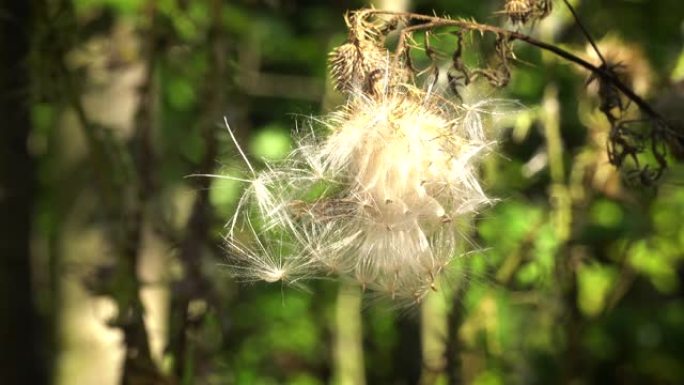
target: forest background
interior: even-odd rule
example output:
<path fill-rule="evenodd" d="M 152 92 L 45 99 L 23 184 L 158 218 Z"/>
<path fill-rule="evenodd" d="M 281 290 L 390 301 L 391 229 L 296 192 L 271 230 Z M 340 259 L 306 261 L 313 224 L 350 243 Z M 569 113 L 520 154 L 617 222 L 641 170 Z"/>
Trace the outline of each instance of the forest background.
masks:
<path fill-rule="evenodd" d="M 645 185 L 610 165 L 606 152 L 609 124 L 597 109 L 599 99 L 586 71 L 520 43 L 510 84 L 495 97 L 515 99 L 522 104 L 509 125 L 500 129 L 498 153 L 485 162 L 481 173 L 487 192 L 500 201 L 473 221 L 471 238 L 477 249 L 464 245 L 464 255 L 447 284 L 424 303 L 407 309 L 366 301 L 357 289 L 331 280 L 310 281 L 304 289 L 274 284 L 239 285 L 228 273 L 222 237 L 244 185 L 229 180 L 187 177 L 193 174 L 234 173 L 244 167 L 222 121 L 225 116 L 253 161 L 283 158 L 293 146 L 292 135 L 309 117 L 324 114 L 344 101 L 327 78 L 327 53 L 346 39 L 344 12 L 372 4 L 360 1 L 268 0 L 3 0 L 0 7 L 0 117 L 0 373 L 3 384 L 390 384 L 684 384 L 684 170 L 674 156 L 665 175 L 654 185 Z M 684 3 L 680 0 L 570 0 L 605 56 L 622 63 L 625 82 L 675 124 L 684 122 Z M 563 1 L 555 1 L 553 14 L 531 27 L 512 26 L 501 12 L 505 1 L 406 0 L 373 2 L 376 7 L 466 18 L 519 30 L 558 45 L 595 64 L 599 61 Z M 486 62 L 490 53 L 483 52 L 472 60 Z"/>

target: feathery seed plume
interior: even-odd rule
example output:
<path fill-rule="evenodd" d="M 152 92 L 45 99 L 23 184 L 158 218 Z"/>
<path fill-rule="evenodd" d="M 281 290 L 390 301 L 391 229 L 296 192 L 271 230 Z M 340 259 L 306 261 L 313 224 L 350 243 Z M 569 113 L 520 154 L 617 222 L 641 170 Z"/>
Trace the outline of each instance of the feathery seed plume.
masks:
<path fill-rule="evenodd" d="M 330 55 L 331 73 L 337 89 L 347 94 L 347 104 L 328 115 L 313 122 L 326 127 L 327 135 L 309 134 L 298 139 L 296 148 L 282 161 L 267 163 L 264 170 L 256 172 L 241 149 L 241 154 L 252 174 L 230 222 L 226 239 L 234 275 L 240 280 L 297 283 L 302 279 L 330 275 L 358 281 L 363 288 L 385 294 L 392 299 L 419 302 L 435 285 L 435 280 L 457 255 L 457 249 L 465 240 L 461 227 L 481 206 L 490 202 L 480 185 L 477 174 L 479 160 L 494 144 L 486 135 L 480 109 L 451 101 L 431 90 L 423 90 L 409 80 L 408 71 L 382 44 L 380 31 L 396 21 L 381 20 L 371 23 L 358 12 L 345 17 L 350 30 L 348 42 L 335 49 Z"/>

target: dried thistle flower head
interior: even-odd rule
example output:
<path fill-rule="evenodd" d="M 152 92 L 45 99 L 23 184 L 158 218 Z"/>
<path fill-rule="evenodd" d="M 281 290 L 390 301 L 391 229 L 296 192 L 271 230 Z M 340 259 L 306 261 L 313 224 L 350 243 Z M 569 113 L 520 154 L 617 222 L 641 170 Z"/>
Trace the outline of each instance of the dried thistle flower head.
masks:
<path fill-rule="evenodd" d="M 504 10 L 500 13 L 504 14 L 508 17 L 512 24 L 526 24 L 530 21 L 538 21 L 544 18 L 550 14 L 552 10 L 552 0 L 505 0 Z"/>
<path fill-rule="evenodd" d="M 387 76 L 390 53 L 384 46 L 384 38 L 389 31 L 396 28 L 402 21 L 398 18 L 385 19 L 367 17 L 372 10 L 363 10 L 345 14 L 345 21 L 349 31 L 347 42 L 332 50 L 329 55 L 330 73 L 336 90 L 343 92 L 363 91 L 373 93 L 378 79 L 397 81 L 406 79 L 400 75 L 407 75 L 398 67 L 394 68 L 392 77 Z"/>
<path fill-rule="evenodd" d="M 356 14 L 347 18 L 351 39 L 331 54 L 332 73 L 339 88 L 347 94 L 347 103 L 336 111 L 311 123 L 323 126 L 328 133 L 322 137 L 311 133 L 301 137 L 292 153 L 283 161 L 267 164 L 264 170 L 257 173 L 240 150 L 251 172 L 245 192 L 231 221 L 227 241 L 234 273 L 238 279 L 294 283 L 306 278 L 329 275 L 357 281 L 362 287 L 398 300 L 417 303 L 434 287 L 436 279 L 458 255 L 457 251 L 466 240 L 462 228 L 483 205 L 490 202 L 480 185 L 477 175 L 478 162 L 492 145 L 483 126 L 482 109 L 445 99 L 432 90 L 425 90 L 408 81 L 406 68 L 381 45 L 379 24 L 366 22 Z"/>
<path fill-rule="evenodd" d="M 532 17 L 533 11 L 533 6 L 530 0 L 506 0 L 504 12 L 509 18 L 513 24 L 524 24 Z"/>

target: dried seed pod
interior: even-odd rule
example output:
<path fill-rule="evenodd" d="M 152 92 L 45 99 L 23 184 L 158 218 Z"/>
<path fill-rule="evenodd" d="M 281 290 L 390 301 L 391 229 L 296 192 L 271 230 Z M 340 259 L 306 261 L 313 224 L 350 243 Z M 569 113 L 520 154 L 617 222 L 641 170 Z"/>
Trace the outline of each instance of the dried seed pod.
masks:
<path fill-rule="evenodd" d="M 336 89 L 342 92 L 351 92 L 356 89 L 372 91 L 375 84 L 374 79 L 378 77 L 377 72 L 382 71 L 383 75 L 387 66 L 388 56 L 388 51 L 383 47 L 382 42 L 386 34 L 395 28 L 399 23 L 398 19 L 369 21 L 367 17 L 368 10 L 345 14 L 345 21 L 349 29 L 348 41 L 335 49 L 329 54 L 329 66 L 333 82 Z"/>
<path fill-rule="evenodd" d="M 349 42 L 334 49 L 329 55 L 329 65 L 332 79 L 335 87 L 338 91 L 345 92 L 350 92 L 356 89 L 372 90 L 374 83 L 374 79 L 378 77 L 377 73 L 380 72 L 384 73 L 387 66 L 388 56 L 386 50 L 373 44 L 360 42 L 355 43 Z"/>
<path fill-rule="evenodd" d="M 534 9 L 530 1 L 531 0 L 506 0 L 505 6 L 503 11 L 508 17 L 513 24 L 525 24 L 532 17 L 534 13 Z"/>
<path fill-rule="evenodd" d="M 329 60 L 330 75 L 336 90 L 341 91 L 350 90 L 355 71 L 355 69 L 358 65 L 358 58 L 357 47 L 350 43 L 346 43 L 332 50 L 329 55 L 328 62 Z"/>

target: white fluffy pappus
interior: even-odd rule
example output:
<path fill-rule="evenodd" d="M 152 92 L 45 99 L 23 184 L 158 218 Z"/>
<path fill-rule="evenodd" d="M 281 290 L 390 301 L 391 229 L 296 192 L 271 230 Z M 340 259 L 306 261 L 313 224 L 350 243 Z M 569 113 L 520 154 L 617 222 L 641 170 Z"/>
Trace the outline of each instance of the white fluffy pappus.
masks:
<path fill-rule="evenodd" d="M 312 122 L 324 125 L 329 133 L 322 138 L 312 134 L 301 138 L 287 159 L 267 164 L 263 171 L 256 172 L 230 133 L 251 174 L 234 216 L 229 222 L 227 240 L 231 270 L 239 280 L 296 283 L 302 279 L 332 275 L 358 281 L 363 288 L 377 292 L 396 300 L 419 302 L 435 285 L 436 278 L 458 255 L 457 251 L 466 240 L 462 226 L 484 205 L 491 202 L 481 188 L 477 173 L 479 162 L 492 146 L 485 132 L 482 115 L 490 112 L 498 102 L 495 98 L 473 106 L 457 105 L 410 85 L 387 86 L 385 92 L 374 96 L 361 92 L 351 94 L 344 108 Z"/>

